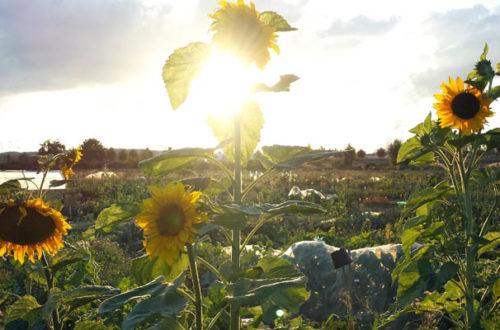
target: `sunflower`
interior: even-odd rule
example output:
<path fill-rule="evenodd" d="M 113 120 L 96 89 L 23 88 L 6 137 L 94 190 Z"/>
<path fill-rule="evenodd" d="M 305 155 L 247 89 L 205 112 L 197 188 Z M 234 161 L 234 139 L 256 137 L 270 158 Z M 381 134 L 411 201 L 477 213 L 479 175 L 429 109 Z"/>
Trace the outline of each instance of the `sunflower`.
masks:
<path fill-rule="evenodd" d="M 185 244 L 194 242 L 194 235 L 198 232 L 193 228 L 193 224 L 197 224 L 206 220 L 206 214 L 196 212 L 196 201 L 201 196 L 201 192 L 197 191 L 186 193 L 184 185 L 178 182 L 176 183 L 172 182 L 166 185 L 163 190 L 157 187 L 149 187 L 153 197 L 143 201 L 141 206 L 142 212 L 135 217 L 136 223 L 143 229 L 145 239 L 143 243 L 146 249 L 147 254 L 153 257 L 157 256 L 171 266 L 182 250 Z"/>
<path fill-rule="evenodd" d="M 250 7 L 246 5 L 243 0 L 238 0 L 237 3 L 229 3 L 225 1 L 218 2 L 222 6 L 213 14 L 208 16 L 215 20 L 211 26 L 210 30 L 214 32 L 213 40 L 218 50 L 232 52 L 246 63 L 249 64 L 253 62 L 262 70 L 271 57 L 267 48 L 273 48 L 279 55 L 279 48 L 276 44 L 277 35 L 274 28 L 261 21 L 259 12 L 255 10 L 255 4 L 250 1 Z"/>
<path fill-rule="evenodd" d="M 74 174 L 72 167 L 82 158 L 81 146 L 79 146 L 75 149 L 73 149 L 65 153 L 64 156 L 62 163 L 61 161 L 60 169 L 63 175 L 66 180 L 70 179 Z"/>
<path fill-rule="evenodd" d="M 44 203 L 42 199 L 39 198 L 35 199 L 31 199 L 25 202 L 17 202 L 11 199 L 7 201 L 6 205 L 0 207 L 0 256 L 12 254 L 16 260 L 23 264 L 26 253 L 31 261 L 35 263 L 35 250 L 40 260 L 43 250 L 52 256 L 63 247 L 62 235 L 67 235 L 67 230 L 72 228 L 65 220 L 61 213 Z"/>
<path fill-rule="evenodd" d="M 488 108 L 492 100 L 484 97 L 481 91 L 468 85 L 464 85 L 462 79 L 458 77 L 455 81 L 449 76 L 449 83 L 442 83 L 441 88 L 444 94 L 437 94 L 433 96 L 440 102 L 434 104 L 439 119 L 440 127 L 444 128 L 450 126 L 459 130 L 466 135 L 470 135 L 474 132 L 479 132 L 487 121 L 486 118 L 492 116 L 493 112 Z"/>

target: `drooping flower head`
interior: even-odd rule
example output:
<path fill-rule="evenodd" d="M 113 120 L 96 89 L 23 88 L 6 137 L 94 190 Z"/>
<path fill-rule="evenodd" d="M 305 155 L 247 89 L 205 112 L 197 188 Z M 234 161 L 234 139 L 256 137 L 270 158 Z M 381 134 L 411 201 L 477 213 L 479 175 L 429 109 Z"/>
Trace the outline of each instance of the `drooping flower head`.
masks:
<path fill-rule="evenodd" d="M 219 51 L 227 51 L 234 54 L 247 64 L 255 63 L 258 68 L 262 70 L 270 59 L 270 54 L 268 48 L 272 48 L 279 54 L 279 48 L 276 44 L 277 35 L 274 28 L 261 21 L 259 12 L 255 10 L 255 5 L 251 1 L 249 6 L 242 0 L 238 0 L 237 3 L 230 3 L 226 1 L 219 2 L 221 8 L 216 10 L 214 14 L 208 16 L 215 20 L 211 26 L 210 30 L 214 32 L 213 41 Z"/>
<path fill-rule="evenodd" d="M 434 107 L 437 111 L 440 127 L 452 127 L 460 130 L 463 134 L 470 135 L 474 132 L 479 132 L 487 122 L 486 117 L 490 117 L 494 113 L 488 108 L 492 100 L 484 97 L 481 91 L 468 85 L 464 85 L 462 79 L 458 77 L 455 82 L 450 76 L 448 85 L 443 82 L 441 86 L 443 93 L 434 95 L 439 103 L 434 103 Z"/>
<path fill-rule="evenodd" d="M 0 256 L 5 254 L 9 255 L 13 255 L 14 259 L 23 264 L 26 253 L 33 263 L 35 260 L 35 253 L 40 260 L 43 250 L 50 255 L 56 254 L 64 245 L 62 238 L 71 227 L 65 220 L 61 213 L 44 203 L 42 199 L 38 198 L 36 199 L 31 199 L 25 202 L 17 202 L 11 199 L 7 201 L 6 205 L 0 206 Z"/>
<path fill-rule="evenodd" d="M 68 151 L 64 154 L 60 164 L 60 169 L 63 175 L 66 180 L 70 179 L 74 174 L 73 170 L 73 166 L 82 158 L 81 146 L 79 146 L 75 149 L 73 149 Z"/>
<path fill-rule="evenodd" d="M 172 182 L 165 186 L 163 190 L 153 186 L 149 187 L 152 197 L 143 201 L 141 206 L 142 212 L 135 217 L 135 221 L 144 231 L 144 244 L 147 254 L 153 257 L 157 256 L 171 266 L 174 261 L 184 249 L 185 243 L 194 243 L 194 236 L 197 232 L 193 225 L 203 222 L 207 219 L 206 215 L 202 213 L 198 213 L 196 209 L 196 202 L 201 195 L 199 191 L 186 192 L 183 184 L 179 182 L 176 183 Z"/>

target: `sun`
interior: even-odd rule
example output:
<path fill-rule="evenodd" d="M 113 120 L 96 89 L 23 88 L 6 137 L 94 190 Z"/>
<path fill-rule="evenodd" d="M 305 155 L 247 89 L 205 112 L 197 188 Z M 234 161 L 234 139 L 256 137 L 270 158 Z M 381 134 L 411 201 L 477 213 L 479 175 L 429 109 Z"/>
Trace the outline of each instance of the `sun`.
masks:
<path fill-rule="evenodd" d="M 186 105 L 195 111 L 207 114 L 214 114 L 220 116 L 229 116 L 240 110 L 245 103 L 250 99 L 252 85 L 257 82 L 259 76 L 259 70 L 253 65 L 247 65 L 234 55 L 227 52 L 222 52 L 213 48 L 198 77 L 191 86 L 190 95 Z"/>

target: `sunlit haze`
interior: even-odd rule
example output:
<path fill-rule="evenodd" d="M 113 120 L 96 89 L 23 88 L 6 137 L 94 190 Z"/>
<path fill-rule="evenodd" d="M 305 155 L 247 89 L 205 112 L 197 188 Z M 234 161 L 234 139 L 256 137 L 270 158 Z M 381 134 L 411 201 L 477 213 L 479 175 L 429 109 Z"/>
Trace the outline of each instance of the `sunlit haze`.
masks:
<path fill-rule="evenodd" d="M 370 153 L 396 139 L 404 139 L 410 136 L 407 131 L 432 111 L 435 119 L 433 94 L 440 93 L 440 84 L 450 76 L 466 78 L 487 42 L 490 48 L 489 57 L 495 67 L 500 60 L 500 3 L 496 1 L 361 1 L 255 0 L 258 11 L 272 10 L 280 13 L 298 31 L 280 33 L 277 42 L 281 50 L 279 55 L 273 53 L 265 70 L 240 70 L 238 64 L 220 54 L 211 58 L 208 66 L 194 85 L 187 101 L 176 110 L 172 110 L 161 75 L 164 62 L 174 50 L 194 41 L 210 42 L 210 19 L 207 15 L 217 9 L 217 0 L 182 1 L 50 0 L 43 1 L 19 0 L 2 0 L 0 6 L 0 151 L 36 151 L 45 139 L 58 139 L 68 147 L 75 147 L 87 138 L 98 138 L 105 147 L 163 149 L 167 148 L 216 146 L 217 142 L 206 122 L 206 115 L 213 110 L 234 110 L 248 96 L 246 88 L 236 88 L 256 80 L 272 85 L 283 74 L 294 74 L 301 78 L 291 86 L 291 92 L 267 93 L 256 96 L 265 119 L 260 145 L 283 144 L 343 149 L 349 143 Z M 487 128 L 500 126 L 500 114 L 490 118 Z M 493 111 L 500 112 L 499 101 L 492 104 Z"/>

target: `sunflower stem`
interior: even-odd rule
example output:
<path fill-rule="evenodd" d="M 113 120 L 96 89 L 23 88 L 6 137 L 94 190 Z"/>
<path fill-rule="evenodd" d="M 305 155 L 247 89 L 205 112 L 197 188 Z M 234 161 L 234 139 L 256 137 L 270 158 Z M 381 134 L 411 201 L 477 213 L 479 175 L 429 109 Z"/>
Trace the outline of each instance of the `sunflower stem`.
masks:
<path fill-rule="evenodd" d="M 197 270 L 195 253 L 193 247 L 191 243 L 186 243 L 186 246 L 188 254 L 191 274 L 193 285 L 193 289 L 195 294 L 196 322 L 196 330 L 202 330 L 202 309 L 201 288 Z"/>
<path fill-rule="evenodd" d="M 241 169 L 241 126 L 239 113 L 234 115 L 234 145 L 235 149 L 234 158 L 234 185 L 233 200 L 236 205 L 241 203 L 242 190 Z M 239 269 L 240 265 L 240 230 L 234 229 L 232 232 L 232 247 L 231 260 L 236 269 Z M 233 301 L 230 305 L 230 330 L 240 330 L 240 323 L 239 304 Z"/>
<path fill-rule="evenodd" d="M 50 294 L 50 291 L 53 287 L 53 277 L 50 271 L 48 260 L 47 260 L 45 252 L 42 252 L 41 258 L 40 258 L 42 265 L 43 271 L 46 279 L 48 290 L 48 294 Z M 62 329 L 62 324 L 59 316 L 59 312 L 57 308 L 52 312 L 52 317 L 53 329 L 58 330 Z M 43 187 L 43 183 L 42 181 L 42 185 Z"/>

